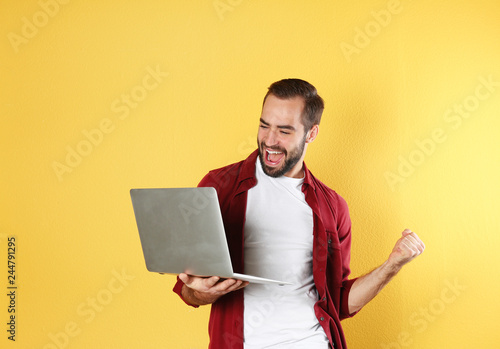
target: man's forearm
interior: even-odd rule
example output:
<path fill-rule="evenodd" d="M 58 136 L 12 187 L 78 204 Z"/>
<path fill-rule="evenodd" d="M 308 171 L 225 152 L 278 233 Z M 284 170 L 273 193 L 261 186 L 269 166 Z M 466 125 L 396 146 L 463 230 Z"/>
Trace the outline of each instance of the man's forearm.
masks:
<path fill-rule="evenodd" d="M 403 266 L 415 258 L 423 252 L 425 248 L 424 244 L 417 235 L 409 229 L 405 229 L 402 233 L 402 237 L 398 240 L 386 262 L 376 269 L 369 273 L 357 279 L 351 287 L 348 300 L 349 311 L 351 314 L 359 310 L 376 296 L 391 279 L 400 271 Z"/>
<path fill-rule="evenodd" d="M 353 284 L 350 291 L 348 300 L 349 310 L 351 314 L 358 311 L 376 296 L 383 288 L 399 271 L 402 267 L 391 266 L 386 260 L 386 262 L 371 272 L 358 278 Z"/>

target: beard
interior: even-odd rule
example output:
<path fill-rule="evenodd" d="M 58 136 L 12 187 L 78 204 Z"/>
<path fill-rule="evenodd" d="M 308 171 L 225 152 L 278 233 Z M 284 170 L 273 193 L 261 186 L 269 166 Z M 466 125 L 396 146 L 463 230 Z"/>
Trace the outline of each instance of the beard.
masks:
<path fill-rule="evenodd" d="M 300 160 L 303 154 L 304 149 L 306 141 L 307 133 L 298 146 L 292 149 L 288 152 L 285 148 L 279 147 L 267 147 L 263 142 L 258 144 L 259 148 L 259 159 L 263 170 L 265 174 L 271 177 L 275 178 L 280 177 L 284 175 L 290 171 Z M 284 162 L 281 167 L 271 167 L 267 165 L 264 160 L 264 156 L 267 156 L 266 152 L 263 147 L 265 147 L 284 153 Z"/>

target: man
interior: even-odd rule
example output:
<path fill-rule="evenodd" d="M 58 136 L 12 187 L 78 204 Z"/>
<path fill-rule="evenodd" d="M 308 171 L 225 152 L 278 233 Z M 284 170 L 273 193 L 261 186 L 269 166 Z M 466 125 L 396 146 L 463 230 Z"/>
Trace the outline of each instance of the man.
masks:
<path fill-rule="evenodd" d="M 208 173 L 198 185 L 215 187 L 218 194 L 234 271 L 291 282 L 286 286 L 249 284 L 240 280 L 228 279 L 223 280 L 216 276 L 205 278 L 180 274 L 174 289 L 188 305 L 196 306 L 212 304 L 209 327 L 210 348 L 306 348 L 347 348 L 340 321 L 355 314 L 377 294 L 404 265 L 423 252 L 424 244 L 414 232 L 406 229 L 384 264 L 362 277 L 349 280 L 350 266 L 351 225 L 346 201 L 313 176 L 304 163 L 307 146 L 317 137 L 324 103 L 314 87 L 306 81 L 295 79 L 286 79 L 271 84 L 264 100 L 257 139 L 259 148 L 245 160 Z"/>

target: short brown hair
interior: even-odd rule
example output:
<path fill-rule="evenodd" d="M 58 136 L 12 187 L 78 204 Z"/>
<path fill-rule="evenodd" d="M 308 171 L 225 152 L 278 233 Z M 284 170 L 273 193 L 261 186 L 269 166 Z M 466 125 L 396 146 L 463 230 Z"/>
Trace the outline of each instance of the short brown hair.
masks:
<path fill-rule="evenodd" d="M 299 96 L 303 98 L 305 103 L 302 118 L 302 122 L 304 126 L 305 132 L 307 132 L 315 125 L 319 125 L 324 108 L 324 100 L 319 96 L 315 87 L 309 83 L 301 79 L 289 78 L 290 79 L 285 79 L 275 82 L 269 86 L 268 91 L 264 99 L 263 105 L 270 94 L 271 94 L 281 99 L 290 99 Z"/>

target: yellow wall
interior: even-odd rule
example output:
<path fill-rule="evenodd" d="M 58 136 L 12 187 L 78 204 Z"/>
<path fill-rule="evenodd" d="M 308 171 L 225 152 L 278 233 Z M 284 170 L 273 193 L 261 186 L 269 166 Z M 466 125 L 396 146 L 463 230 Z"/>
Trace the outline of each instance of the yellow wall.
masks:
<path fill-rule="evenodd" d="M 0 130 L 0 288 L 1 348 L 206 348 L 209 308 L 189 309 L 171 291 L 175 277 L 154 275 L 145 269 L 128 191 L 133 187 L 194 186 L 208 170 L 245 158 L 254 148 L 262 98 L 270 82 L 287 77 L 299 77 L 314 83 L 327 103 L 318 139 L 309 148 L 306 161 L 315 174 L 348 200 L 353 222 L 352 275 L 363 274 L 383 262 L 404 227 L 414 229 L 426 243 L 427 251 L 409 266 L 355 318 L 343 321 L 350 348 L 498 348 L 500 344 L 498 292 L 500 179 L 499 139 L 500 135 L 500 4 L 497 0 L 483 1 L 263 1 L 228 0 L 210 1 L 39 1 L 2 1 L 0 8 L 1 125 Z M 7 247 L 9 237 L 16 237 L 16 343 L 8 340 L 9 313 Z"/>

